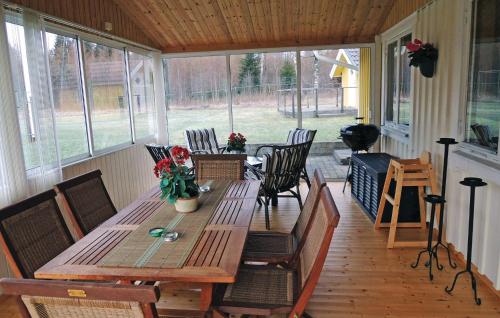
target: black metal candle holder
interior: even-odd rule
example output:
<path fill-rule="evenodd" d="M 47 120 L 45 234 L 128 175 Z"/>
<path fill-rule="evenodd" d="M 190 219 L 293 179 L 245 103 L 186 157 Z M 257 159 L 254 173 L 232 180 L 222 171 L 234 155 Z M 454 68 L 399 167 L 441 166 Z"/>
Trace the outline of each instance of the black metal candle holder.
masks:
<path fill-rule="evenodd" d="M 467 258 L 466 269 L 456 274 L 452 285 L 450 289 L 448 286 L 444 289 L 447 293 L 451 294 L 456 284 L 457 280 L 459 276 L 465 273 L 469 274 L 471 278 L 471 283 L 474 294 L 474 299 L 477 305 L 481 305 L 481 299 L 477 297 L 477 285 L 476 280 L 472 271 L 472 265 L 471 261 L 472 251 L 473 231 L 474 215 L 475 191 L 475 188 L 484 186 L 488 185 L 482 179 L 478 178 L 468 177 L 461 181 L 460 180 L 460 184 L 470 187 L 470 195 L 469 214 L 468 237 L 467 254 Z"/>
<path fill-rule="evenodd" d="M 440 138 L 437 142 L 438 144 L 442 144 L 445 146 L 443 162 L 443 170 L 441 188 L 441 196 L 443 200 L 441 204 L 438 231 L 438 236 L 436 244 L 432 248 L 434 254 L 437 259 L 438 255 L 438 249 L 441 245 L 447 252 L 448 260 L 449 264 L 452 268 L 456 268 L 457 266 L 451 259 L 450 250 L 448 244 L 445 245 L 442 241 L 443 226 L 444 214 L 444 208 L 445 204 L 446 192 L 447 170 L 448 166 L 449 146 L 454 144 L 458 144 L 455 139 L 451 138 Z M 444 267 L 438 264 L 437 266 L 438 270 L 442 270 Z"/>
<path fill-rule="evenodd" d="M 424 253 L 428 253 L 429 259 L 425 264 L 429 269 L 429 278 L 432 282 L 433 278 L 432 269 L 432 259 L 434 258 L 436 261 L 436 265 L 439 269 L 440 266 L 437 255 L 437 248 L 436 252 L 432 246 L 433 236 L 434 224 L 436 205 L 439 204 L 443 205 L 445 201 L 441 196 L 435 195 L 427 195 L 424 200 L 432 204 L 431 211 L 431 215 L 429 223 L 427 247 L 419 252 L 417 259 L 415 263 L 410 266 L 415 269 L 418 265 L 422 254 Z"/>

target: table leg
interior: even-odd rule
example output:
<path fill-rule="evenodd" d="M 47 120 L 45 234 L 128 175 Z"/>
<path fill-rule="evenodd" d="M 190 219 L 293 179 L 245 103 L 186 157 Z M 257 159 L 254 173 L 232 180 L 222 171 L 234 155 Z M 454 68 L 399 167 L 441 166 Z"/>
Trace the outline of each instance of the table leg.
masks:
<path fill-rule="evenodd" d="M 213 284 L 207 283 L 209 284 L 203 284 L 201 287 L 200 309 L 203 312 L 209 312 L 212 301 L 213 288 Z"/>

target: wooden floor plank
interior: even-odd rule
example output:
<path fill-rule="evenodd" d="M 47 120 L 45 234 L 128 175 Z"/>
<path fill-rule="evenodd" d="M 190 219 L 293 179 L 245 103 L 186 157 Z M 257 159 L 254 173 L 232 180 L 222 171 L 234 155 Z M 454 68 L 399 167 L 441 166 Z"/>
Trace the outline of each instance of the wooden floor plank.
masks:
<path fill-rule="evenodd" d="M 474 304 L 468 279 L 460 280 L 453 295 L 448 295 L 444 290 L 445 286 L 450 284 L 456 272 L 463 269 L 463 264 L 453 271 L 446 262 L 444 271 L 434 271 L 434 282 L 429 282 L 426 268 L 422 266 L 414 270 L 409 266 L 415 259 L 419 248 L 386 249 L 387 230 L 374 230 L 371 222 L 351 198 L 348 188 L 342 195 L 342 183 L 328 183 L 341 215 L 341 219 L 333 240 L 320 280 L 306 311 L 314 317 L 433 317 L 500 317 L 500 299 L 489 290 L 483 283 L 479 282 L 478 291 L 483 303 L 480 307 Z M 270 215 L 272 230 L 287 232 L 291 230 L 298 216 L 298 205 L 296 199 L 280 199 L 278 207 L 274 207 Z M 0 302 L 0 313 L 9 313 L 9 318 L 18 318 L 14 299 L 2 298 Z M 252 223 L 252 230 L 265 230 L 264 208 L 257 206 Z M 446 261 L 445 255 L 440 255 L 440 261 Z M 307 193 L 307 189 L 303 188 L 303 193 Z"/>

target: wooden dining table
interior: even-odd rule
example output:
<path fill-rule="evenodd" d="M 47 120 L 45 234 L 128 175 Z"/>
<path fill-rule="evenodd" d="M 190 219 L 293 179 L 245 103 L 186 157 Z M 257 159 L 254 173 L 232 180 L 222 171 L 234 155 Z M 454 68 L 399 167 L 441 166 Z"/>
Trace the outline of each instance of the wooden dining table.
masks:
<path fill-rule="evenodd" d="M 201 289 L 200 310 L 205 312 L 209 310 L 212 298 L 213 285 L 217 283 L 231 283 L 235 282 L 243 250 L 252 219 L 260 184 L 259 181 L 213 181 L 210 186 L 211 191 L 201 194 L 199 210 L 192 213 L 183 214 L 175 212 L 175 207 L 160 199 L 160 191 L 157 186 L 146 193 L 35 272 L 35 279 L 57 279 L 111 281 L 117 280 L 121 281 L 180 282 L 197 286 Z M 148 232 L 154 226 L 179 233 L 179 238 L 173 242 L 166 242 L 163 237 L 152 237 Z"/>

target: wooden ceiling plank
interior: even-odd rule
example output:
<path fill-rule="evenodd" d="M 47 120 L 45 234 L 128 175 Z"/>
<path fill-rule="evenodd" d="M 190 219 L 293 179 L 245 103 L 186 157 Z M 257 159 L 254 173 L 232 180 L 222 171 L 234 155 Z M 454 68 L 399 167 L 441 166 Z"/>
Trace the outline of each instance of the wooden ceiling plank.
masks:
<path fill-rule="evenodd" d="M 355 39 L 355 38 L 359 37 L 364 24 L 365 24 L 370 12 L 373 10 L 373 0 L 358 0 L 358 2 L 354 12 L 354 16 L 352 20 L 348 30 L 346 34 L 344 34 L 346 38 L 351 38 Z"/>
<path fill-rule="evenodd" d="M 113 0 L 116 4 L 128 17 L 134 21 L 144 34 L 148 35 L 153 43 L 155 43 L 157 47 L 161 47 L 165 46 L 165 43 L 173 43 L 170 45 L 177 45 L 178 43 L 174 41 L 164 33 L 162 33 L 158 30 L 158 26 L 156 21 L 154 21 L 152 17 L 144 11 L 145 9 L 135 3 L 135 1 L 129 1 Z"/>
<path fill-rule="evenodd" d="M 273 37 L 275 41 L 280 41 L 280 36 L 279 17 L 279 13 L 277 0 L 270 0 L 270 4 L 269 2 L 267 2 L 267 6 L 268 6 L 271 18 L 271 22 Z"/>
<path fill-rule="evenodd" d="M 396 1 L 392 0 L 390 1 L 378 0 L 380 8 L 381 6 L 380 10 L 377 10 L 379 15 L 375 18 L 372 20 L 377 21 L 373 23 L 374 25 L 372 29 L 371 30 L 371 35 L 374 36 L 382 32 L 382 28 L 384 24 L 387 17 L 391 11 Z M 364 34 L 370 32 L 370 30 L 367 30 L 363 29 L 362 32 Z"/>
<path fill-rule="evenodd" d="M 205 16 L 207 28 L 208 33 L 213 31 L 214 35 L 214 43 L 219 43 L 231 40 L 231 36 L 230 32 L 220 11 L 217 3 L 213 0 L 201 0 L 197 3 L 200 5 L 198 9 L 201 15 L 205 11 Z"/>
<path fill-rule="evenodd" d="M 216 17 L 213 12 L 213 6 L 207 4 L 205 0 L 194 2 L 191 6 L 193 17 L 195 19 L 199 19 L 199 23 L 203 33 L 208 34 L 209 40 L 210 38 L 210 43 L 215 43 L 224 39 L 226 36 L 224 32 L 220 27 L 220 23 L 216 23 L 215 19 Z"/>
<path fill-rule="evenodd" d="M 164 4 L 168 10 L 176 19 L 182 27 L 186 34 L 192 35 L 190 37 L 192 42 L 207 44 L 213 42 L 213 38 L 211 32 L 203 32 L 203 31 L 200 25 L 202 24 L 204 20 L 202 16 L 194 17 L 192 9 L 193 3 L 189 1 L 173 1 L 163 0 Z"/>
<path fill-rule="evenodd" d="M 251 43 L 252 42 L 257 42 L 258 38 L 257 40 L 256 32 L 251 15 L 248 3 L 248 1 L 244 0 L 240 0 L 240 6 L 244 22 L 247 28 L 247 31 L 249 35 Z"/>
<path fill-rule="evenodd" d="M 335 31 L 335 37 L 336 41 L 340 41 L 342 43 L 346 36 L 345 36 L 351 26 L 358 2 L 358 0 L 344 1 L 344 3 L 340 15 L 340 19 L 338 27 Z"/>
<path fill-rule="evenodd" d="M 195 36 L 191 31 L 192 27 L 187 26 L 183 19 L 172 12 L 172 9 L 168 5 L 167 1 L 159 0 L 143 0 L 151 9 L 153 16 L 165 26 L 165 31 L 169 31 L 176 37 L 178 41 L 184 45 L 195 43 Z"/>
<path fill-rule="evenodd" d="M 252 22 L 252 24 L 256 38 L 254 42 L 258 42 L 265 38 L 265 33 L 264 26 L 260 17 L 256 6 L 256 2 L 257 1 L 253 0 L 247 2 L 248 7 L 250 15 Z"/>
<path fill-rule="evenodd" d="M 246 43 L 251 42 L 249 38 L 248 26 L 246 26 L 242 16 L 242 10 L 240 5 L 240 1 L 236 1 L 232 0 L 234 1 L 228 1 L 228 8 L 231 14 L 232 20 L 238 31 L 238 42 L 241 43 Z"/>
<path fill-rule="evenodd" d="M 328 31 L 327 33 L 329 37 L 333 40 L 335 40 L 336 32 L 340 24 L 340 15 L 342 11 L 342 9 L 344 5 L 344 1 L 342 0 L 336 0 L 338 1 L 334 1 L 334 8 L 331 13 L 330 15 L 331 19 L 328 26 Z"/>
<path fill-rule="evenodd" d="M 268 16 L 268 12 L 265 12 L 264 5 L 262 5 L 268 1 L 266 0 L 256 0 L 257 18 L 259 19 L 259 23 L 262 27 L 262 33 L 263 37 L 258 40 L 258 42 L 266 42 L 270 41 L 273 37 L 271 28 L 271 24 L 266 17 Z"/>
<path fill-rule="evenodd" d="M 239 35 L 232 21 L 231 17 L 230 10 L 226 1 L 222 0 L 216 0 L 220 14 L 223 20 L 227 26 L 230 36 L 230 40 L 229 43 L 238 43 L 239 37 Z"/>
<path fill-rule="evenodd" d="M 327 20 L 332 9 L 333 10 L 335 3 L 334 1 L 324 0 L 322 1 L 321 2 L 320 9 L 316 26 L 315 34 L 315 38 L 318 39 L 322 37 L 327 37 L 329 36 L 328 29 L 328 24 Z"/>

